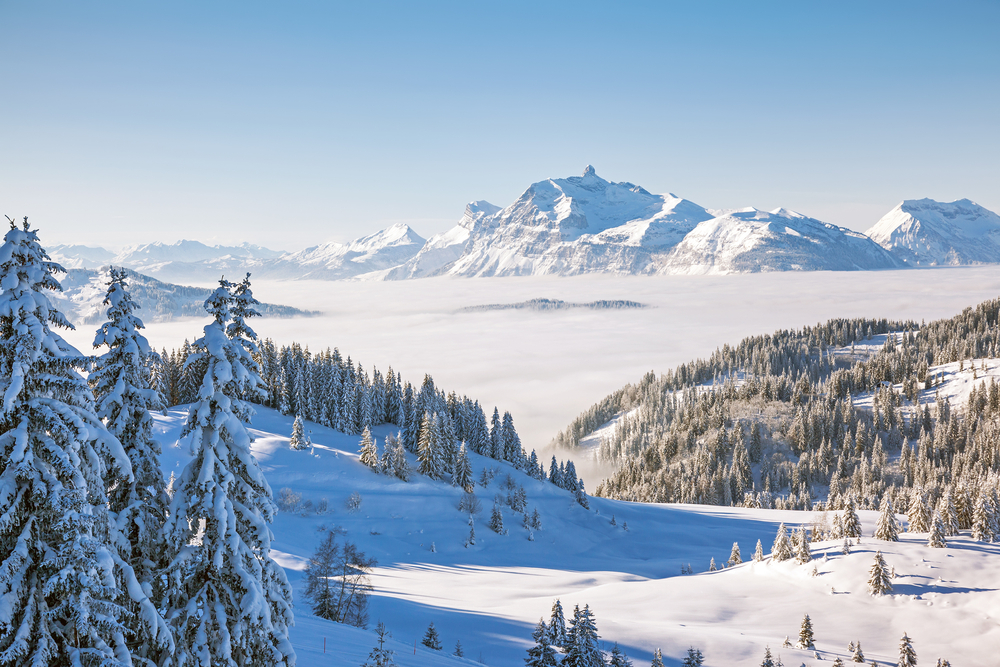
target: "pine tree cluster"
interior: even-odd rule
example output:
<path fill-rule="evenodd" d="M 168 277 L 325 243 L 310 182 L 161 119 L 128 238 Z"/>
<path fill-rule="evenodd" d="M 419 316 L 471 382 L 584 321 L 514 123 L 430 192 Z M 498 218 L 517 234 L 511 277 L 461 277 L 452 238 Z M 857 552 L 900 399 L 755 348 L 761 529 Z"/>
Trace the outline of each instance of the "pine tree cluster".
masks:
<path fill-rule="evenodd" d="M 163 407 L 149 371 L 160 367 L 142 334 L 124 270 L 111 269 L 104 303 L 107 320 L 98 331 L 93 345 L 103 350 L 98 358 L 84 356 L 64 342 L 53 328 L 72 326 L 47 297 L 62 288 L 54 275 L 64 270 L 50 261 L 26 219 L 20 227 L 12 222 L 0 250 L 0 396 L 0 583 L 0 662 L 7 664 L 132 666 L 141 665 L 237 664 L 264 667 L 296 664 L 287 629 L 292 624 L 291 591 L 282 569 L 270 558 L 270 522 L 275 510 L 267 484 L 250 450 L 249 422 L 254 412 L 244 400 L 258 395 L 260 381 L 256 360 L 256 336 L 246 321 L 257 313 L 248 278 L 237 284 L 223 280 L 204 305 L 214 319 L 191 349 L 188 362 L 202 371 L 186 428 L 193 457 L 167 497 L 149 410 Z"/>
<path fill-rule="evenodd" d="M 584 413 L 555 442 L 568 448 L 619 413 L 629 411 L 601 446 L 599 456 L 618 470 L 597 488 L 596 495 L 639 502 L 682 502 L 785 509 L 844 509 L 850 501 L 865 510 L 884 506 L 908 509 L 910 531 L 929 532 L 934 511 L 940 512 L 945 532 L 971 529 L 975 538 L 988 541 L 1000 538 L 1000 383 L 983 379 L 975 385 L 966 404 L 955 409 L 946 397 L 936 396 L 933 409 L 920 394 L 933 389 L 942 379 L 931 367 L 970 358 L 977 369 L 1000 350 L 1000 302 L 998 298 L 967 309 L 956 317 L 927 324 L 881 320 L 833 320 L 824 325 L 745 339 L 738 346 L 719 349 L 709 360 L 684 365 L 658 378 L 648 373 L 639 384 L 625 387 Z M 877 334 L 887 334 L 884 346 L 873 354 L 847 353 L 848 346 Z M 884 520 L 878 534 L 892 540 L 899 527 Z M 855 406 L 853 397 L 869 392 L 865 408 Z"/>

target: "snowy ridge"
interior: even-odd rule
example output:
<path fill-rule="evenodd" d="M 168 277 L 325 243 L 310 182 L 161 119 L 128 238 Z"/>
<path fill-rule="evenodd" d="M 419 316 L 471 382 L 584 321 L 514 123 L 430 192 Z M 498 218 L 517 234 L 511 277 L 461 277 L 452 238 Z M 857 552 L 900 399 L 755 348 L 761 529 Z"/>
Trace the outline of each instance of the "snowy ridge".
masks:
<path fill-rule="evenodd" d="M 967 535 L 948 538 L 949 549 L 929 549 L 926 534 L 901 534 L 899 543 L 870 538 L 878 512 L 860 511 L 865 537 L 845 556 L 839 541 L 812 543 L 813 562 L 749 562 L 758 538 L 769 552 L 778 524 L 807 525 L 825 518 L 816 513 L 707 506 L 636 504 L 593 497 L 588 512 L 551 483 L 534 480 L 501 463 L 471 454 L 476 479 L 487 465 L 501 470 L 487 488 L 475 485 L 484 510 L 476 518 L 476 545 L 465 548 L 469 517 L 455 508 L 462 490 L 416 475 L 408 482 L 373 473 L 358 462 L 358 439 L 311 423 L 314 454 L 287 447 L 293 419 L 259 407 L 253 430 L 254 452 L 275 492 L 287 487 L 313 503 L 325 497 L 331 509 L 323 515 L 307 510 L 277 514 L 272 554 L 286 569 L 295 591 L 296 624 L 290 633 L 301 664 L 324 664 L 323 637 L 344 665 L 360 665 L 376 640 L 373 634 L 316 618 L 304 596 L 304 564 L 320 542 L 316 528 L 339 526 L 362 551 L 379 560 L 373 578 L 372 625 L 381 619 L 391 631 L 398 665 L 472 664 L 445 656 L 461 640 L 466 659 L 492 665 L 522 665 L 538 617 L 548 618 L 553 600 L 559 598 L 569 615 L 574 605 L 591 605 L 605 651 L 617 641 L 636 665 L 649 664 L 653 649 L 662 648 L 666 665 L 677 667 L 690 645 L 703 650 L 707 666 L 759 665 L 766 645 L 787 664 L 816 664 L 815 652 L 780 646 L 787 635 L 794 643 L 803 614 L 811 614 L 821 661 L 850 660 L 849 643 L 861 640 L 867 661 L 896 664 L 899 638 L 907 631 L 923 664 L 944 656 L 955 664 L 988 664 L 986 648 L 1000 641 L 996 613 L 1000 600 L 1000 545 L 972 541 Z M 527 491 L 528 507 L 540 510 L 542 527 L 530 542 L 518 514 L 503 506 L 506 536 L 487 529 L 491 501 L 508 475 Z M 166 444 L 161 461 L 165 474 L 182 469 L 189 457 L 186 446 L 172 447 L 187 414 L 183 406 L 155 416 L 159 438 Z M 866 590 L 868 571 L 877 548 L 896 573 L 891 594 L 873 598 Z M 430 651 L 418 643 L 431 620 L 441 634 L 444 651 Z M 721 567 L 736 541 L 746 563 L 708 573 L 711 558 Z M 351 512 L 344 503 L 354 491 L 363 499 L 357 511 Z M 379 446 L 392 429 L 383 425 L 374 429 Z M 697 575 L 681 576 L 681 568 L 690 564 Z"/>
<path fill-rule="evenodd" d="M 295 253 L 284 255 L 279 262 L 263 271 L 261 275 L 267 277 L 293 277 L 297 279 L 317 279 L 332 280 L 354 277 L 361 274 L 395 267 L 415 256 L 425 244 L 424 240 L 406 224 L 397 224 L 368 236 L 354 240 L 346 244 L 328 243 Z"/>
<path fill-rule="evenodd" d="M 863 234 L 822 222 L 782 208 L 768 212 L 748 208 L 702 222 L 672 250 L 659 271 L 663 273 L 686 274 L 749 273 L 773 271 L 834 270 L 838 271 L 901 268 L 903 264 Z"/>
<path fill-rule="evenodd" d="M 385 279 L 393 280 L 424 277 L 436 275 L 444 268 L 460 258 L 465 251 L 476 224 L 485 218 L 499 212 L 500 208 L 484 200 L 467 203 L 464 215 L 455 227 L 445 232 L 432 236 L 410 260 L 392 269 L 385 275 Z"/>
<path fill-rule="evenodd" d="M 139 306 L 138 316 L 146 323 L 163 322 L 185 317 L 205 318 L 204 302 L 211 293 L 211 289 L 200 287 L 190 287 L 163 282 L 126 269 L 130 293 Z M 93 325 L 103 322 L 106 316 L 103 302 L 107 289 L 108 274 L 106 267 L 98 270 L 84 269 L 70 269 L 61 281 L 64 291 L 55 293 L 51 297 L 61 311 L 75 324 Z M 317 314 L 287 306 L 261 303 L 257 310 L 265 317 L 293 317 L 310 316 Z"/>
<path fill-rule="evenodd" d="M 877 222 L 866 234 L 909 265 L 919 266 L 952 265 L 1000 262 L 1000 216 L 967 199 L 947 203 L 924 198 L 919 200 L 905 200 Z"/>

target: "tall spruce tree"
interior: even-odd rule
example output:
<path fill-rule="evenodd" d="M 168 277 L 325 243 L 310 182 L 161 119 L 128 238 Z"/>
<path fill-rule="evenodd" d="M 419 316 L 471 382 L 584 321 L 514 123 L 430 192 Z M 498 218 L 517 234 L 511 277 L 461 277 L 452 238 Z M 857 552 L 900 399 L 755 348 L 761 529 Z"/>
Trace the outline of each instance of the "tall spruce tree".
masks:
<path fill-rule="evenodd" d="M 800 628 L 798 640 L 796 646 L 801 649 L 815 649 L 814 640 L 814 631 L 810 616 L 807 613 L 803 618 Z"/>
<path fill-rule="evenodd" d="M 868 586 L 870 595 L 879 596 L 888 593 L 892 591 L 892 587 L 889 570 L 883 557 L 881 551 L 877 551 L 874 558 L 873 563 L 869 571 Z"/>
<path fill-rule="evenodd" d="M 861 537 L 862 530 L 859 516 L 856 511 L 855 502 L 853 495 L 849 495 L 845 506 L 843 510 L 842 523 L 843 537 L 854 538 Z"/>
<path fill-rule="evenodd" d="M 62 290 L 54 274 L 63 270 L 49 259 L 25 217 L 22 227 L 12 223 L 0 251 L 0 517 L 0 665 L 79 665 L 126 666 L 145 663 L 142 655 L 132 655 L 126 639 L 132 631 L 153 641 L 148 653 L 172 650 L 170 634 L 126 560 L 128 541 L 120 536 L 113 513 L 107 509 L 107 478 L 129 485 L 136 483 L 127 453 L 95 413 L 93 392 L 77 371 L 87 369 L 88 360 L 61 339 L 50 327 L 73 328 L 62 314 L 52 306 L 46 293 Z M 130 619 L 130 607 L 138 613 Z"/>
<path fill-rule="evenodd" d="M 935 548 L 947 548 L 944 524 L 938 512 L 935 511 L 932 518 L 931 527 L 928 538 L 928 546 Z"/>
<path fill-rule="evenodd" d="M 917 667 L 917 656 L 911 640 L 905 632 L 900 641 L 898 667 Z"/>
<path fill-rule="evenodd" d="M 153 422 L 149 409 L 161 409 L 163 404 L 160 394 L 151 384 L 149 359 L 155 356 L 142 333 L 143 324 L 133 311 L 139 307 L 129 295 L 126 270 L 110 267 L 107 293 L 103 301 L 108 319 L 97 331 L 94 348 L 108 348 L 95 362 L 89 381 L 95 396 L 97 413 L 111 434 L 119 440 L 129 460 L 132 471 L 131 480 L 110 461 L 105 482 L 108 489 L 108 506 L 116 521 L 120 541 L 117 546 L 119 553 L 132 568 L 146 596 L 155 601 L 161 601 L 165 595 L 158 574 L 167 565 L 162 558 L 166 551 L 163 530 L 169 500 L 158 458 L 161 452 L 160 444 L 152 437 Z M 158 632 L 163 624 L 142 607 L 146 603 L 131 601 L 126 605 L 134 616 L 150 616 L 132 632 L 129 643 L 134 656 L 153 663 L 161 663 L 164 643 L 148 633 L 151 629 Z"/>
<path fill-rule="evenodd" d="M 771 552 L 772 561 L 779 562 L 787 560 L 792 557 L 792 549 L 788 537 L 787 530 L 784 523 L 781 523 L 777 531 Z"/>
<path fill-rule="evenodd" d="M 582 611 L 577 604 L 574 610 L 574 614 L 570 622 L 570 627 L 568 633 L 568 645 L 566 649 L 566 655 L 561 664 L 567 667 L 605 667 L 603 654 L 599 647 L 599 639 L 595 620 L 587 604 Z"/>
<path fill-rule="evenodd" d="M 287 633 L 293 621 L 290 586 L 283 570 L 270 557 L 271 532 L 269 526 L 276 511 L 270 487 L 250 449 L 252 440 L 247 428 L 255 411 L 244 399 L 259 394 L 262 382 L 254 357 L 256 336 L 244 320 L 256 314 L 248 277 L 238 286 L 223 279 L 204 305 L 213 319 L 197 342 L 195 357 L 204 360 L 206 369 L 197 400 L 192 406 L 181 437 L 189 437 L 192 457 L 178 481 L 165 528 L 171 557 L 169 583 L 171 588 L 169 620 L 174 630 L 176 652 L 166 667 L 186 667 L 193 664 L 245 665 L 255 667 L 294 666 L 296 657 Z"/>
<path fill-rule="evenodd" d="M 475 486 L 474 477 L 465 443 L 463 442 L 460 447 L 456 459 L 452 476 L 452 483 L 470 493 Z"/>
<path fill-rule="evenodd" d="M 372 436 L 369 428 L 365 426 L 362 433 L 362 438 L 359 450 L 359 461 L 376 473 L 382 472 L 377 447 L 375 440 Z"/>
<path fill-rule="evenodd" d="M 550 643 L 549 630 L 544 621 L 541 618 L 533 633 L 532 638 L 535 642 L 534 646 L 528 649 L 528 656 L 525 660 L 526 667 L 554 667 L 558 664 L 555 651 Z"/>
<path fill-rule="evenodd" d="M 563 608 L 559 599 L 557 599 L 553 602 L 549 624 L 549 640 L 552 645 L 561 648 L 565 647 L 567 643 L 567 627 Z"/>
<path fill-rule="evenodd" d="M 893 511 L 891 502 L 888 496 L 885 496 L 882 501 L 880 512 L 873 537 L 876 539 L 887 541 L 898 541 L 898 526 Z"/>

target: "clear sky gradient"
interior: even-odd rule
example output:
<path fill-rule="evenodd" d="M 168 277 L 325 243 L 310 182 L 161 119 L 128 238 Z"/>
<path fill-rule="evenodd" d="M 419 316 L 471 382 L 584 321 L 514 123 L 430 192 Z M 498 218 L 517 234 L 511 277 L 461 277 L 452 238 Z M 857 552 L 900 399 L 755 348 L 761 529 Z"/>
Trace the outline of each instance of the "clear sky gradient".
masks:
<path fill-rule="evenodd" d="M 286 250 L 361 236 L 403 221 L 425 237 L 454 225 L 468 200 L 483 199 L 507 206 L 533 181 L 579 174 L 589 162 L 607 179 L 632 181 L 654 192 L 672 192 L 710 208 L 785 207 L 862 231 L 904 198 L 971 199 L 1000 212 L 1000 2 L 704 2 L 204 3 L 0 1 L 4 45 L 0 63 L 0 213 L 31 216 L 47 242 L 112 246 L 187 238 L 226 244 L 246 241 Z"/>

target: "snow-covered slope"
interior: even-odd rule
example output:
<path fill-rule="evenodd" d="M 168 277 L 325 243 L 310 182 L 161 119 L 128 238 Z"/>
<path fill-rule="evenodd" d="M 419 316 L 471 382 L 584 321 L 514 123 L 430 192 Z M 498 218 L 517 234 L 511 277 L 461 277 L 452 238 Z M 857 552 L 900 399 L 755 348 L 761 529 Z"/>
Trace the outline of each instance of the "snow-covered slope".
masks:
<path fill-rule="evenodd" d="M 145 323 L 164 322 L 183 317 L 206 317 L 204 303 L 212 291 L 202 287 L 189 287 L 168 283 L 128 270 L 129 291 L 132 297 L 140 306 L 139 316 Z M 105 308 L 102 303 L 107 291 L 108 274 L 106 270 L 70 269 L 65 277 L 60 280 L 64 291 L 51 295 L 60 310 L 76 325 L 90 325 L 104 322 L 106 315 Z M 257 309 L 262 315 L 268 317 L 287 317 L 308 316 L 317 314 L 286 306 L 263 303 Z"/>
<path fill-rule="evenodd" d="M 319 279 L 332 280 L 354 277 L 361 274 L 393 268 L 411 259 L 424 247 L 425 241 L 406 224 L 397 224 L 369 236 L 354 240 L 346 244 L 328 243 L 283 256 L 281 261 L 266 269 L 262 275 L 273 277 L 292 277 L 298 279 Z"/>
<path fill-rule="evenodd" d="M 574 605 L 591 605 L 605 649 L 618 641 L 637 665 L 649 664 L 654 648 L 662 648 L 667 666 L 678 667 L 689 645 L 703 650 L 707 667 L 759 665 L 766 645 L 788 665 L 818 664 L 814 652 L 780 647 L 786 635 L 794 641 L 804 613 L 812 617 L 820 661 L 849 660 L 848 643 L 861 640 L 867 661 L 894 665 L 902 632 L 912 637 L 922 665 L 944 657 L 957 665 L 991 665 L 993 647 L 1000 641 L 1000 545 L 975 542 L 966 535 L 949 539 L 949 549 L 930 549 L 923 534 L 904 534 L 898 543 L 870 539 L 877 512 L 860 512 L 866 537 L 845 557 L 838 543 L 813 543 L 813 563 L 750 563 L 707 573 L 709 561 L 725 562 L 735 541 L 748 562 L 758 538 L 768 550 L 778 524 L 810 524 L 813 513 L 703 506 L 646 505 L 592 498 L 589 512 L 552 484 L 533 480 L 501 463 L 472 455 L 476 478 L 487 465 L 501 469 L 487 488 L 475 487 L 485 509 L 476 519 L 476 544 L 465 549 L 469 517 L 456 509 L 460 489 L 416 475 L 407 483 L 372 472 L 357 462 L 358 439 L 311 423 L 314 454 L 287 448 L 293 419 L 262 408 L 254 421 L 254 452 L 275 492 L 287 486 L 313 504 L 326 497 L 330 511 L 280 512 L 274 524 L 273 556 L 288 572 L 295 591 L 296 624 L 291 633 L 301 664 L 360 665 L 375 640 L 373 635 L 318 619 L 304 597 L 304 565 L 319 543 L 318 527 L 341 527 L 345 537 L 377 560 L 370 620 L 385 622 L 393 635 L 397 665 L 464 664 L 442 656 L 461 641 L 467 659 L 495 666 L 522 666 L 533 626 L 558 597 L 570 615 Z M 493 495 L 503 494 L 506 475 L 526 489 L 529 508 L 538 508 L 543 526 L 530 542 L 518 515 L 504 506 L 505 536 L 486 528 Z M 172 448 L 187 414 L 179 407 L 154 416 L 163 447 L 163 470 L 178 474 L 189 458 L 186 446 Z M 877 548 L 896 571 L 893 594 L 873 599 L 866 593 L 867 572 Z M 446 650 L 438 654 L 419 645 L 420 638 L 433 620 Z M 350 511 L 345 501 L 355 491 L 363 499 L 357 511 Z M 391 429 L 384 426 L 374 429 L 379 445 Z M 680 569 L 690 563 L 697 575 L 681 576 Z"/>
<path fill-rule="evenodd" d="M 588 166 L 581 177 L 550 179 L 533 184 L 510 206 L 492 215 L 483 217 L 475 224 L 462 256 L 441 272 L 451 275 L 468 277 L 547 274 L 570 275 L 592 272 L 629 274 L 647 272 L 656 254 L 669 249 L 700 222 L 712 218 L 702 207 L 673 195 L 654 195 L 634 184 L 610 182 L 598 176 L 593 167 Z"/>
<path fill-rule="evenodd" d="M 1000 216 L 967 199 L 947 203 L 926 199 L 904 201 L 888 213 L 866 232 L 873 240 L 910 265 L 952 265 L 1000 262 Z"/>
<path fill-rule="evenodd" d="M 838 271 L 900 268 L 903 264 L 863 234 L 822 222 L 782 208 L 769 212 L 748 208 L 702 222 L 673 249 L 660 269 L 662 273 L 693 274 L 749 273 L 775 271 L 832 270 Z"/>
<path fill-rule="evenodd" d="M 385 276 L 386 279 L 393 280 L 424 277 L 435 275 L 461 257 L 478 222 L 484 218 L 495 214 L 502 209 L 484 200 L 467 203 L 464 215 L 455 227 L 445 232 L 431 236 L 415 256 L 403 264 L 390 270 Z"/>

